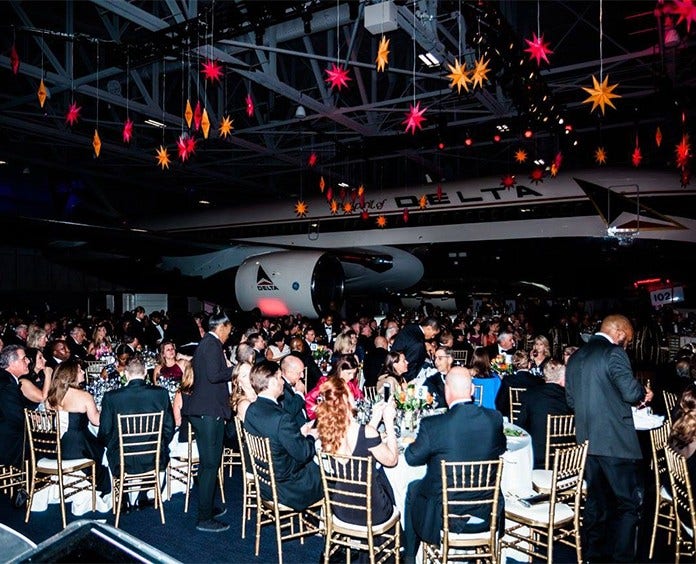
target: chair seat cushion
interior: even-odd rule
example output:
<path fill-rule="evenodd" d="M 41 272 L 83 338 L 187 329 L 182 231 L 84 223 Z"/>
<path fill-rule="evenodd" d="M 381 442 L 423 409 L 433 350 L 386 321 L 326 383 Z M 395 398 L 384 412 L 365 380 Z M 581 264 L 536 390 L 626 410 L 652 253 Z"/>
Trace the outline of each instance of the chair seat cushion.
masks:
<path fill-rule="evenodd" d="M 345 522 L 334 515 L 332 515 L 332 523 L 334 528 L 344 531 L 348 531 L 363 535 L 367 535 L 367 526 Z M 390 529 L 394 524 L 400 520 L 400 513 L 397 507 L 393 507 L 392 513 L 386 521 L 372 526 L 373 534 L 381 534 Z"/>
<path fill-rule="evenodd" d="M 672 497 L 671 492 L 670 492 L 663 486 L 661 486 L 660 491 L 660 498 L 667 501 L 671 502 L 672 501 Z"/>
<path fill-rule="evenodd" d="M 532 521 L 536 523 L 549 524 L 549 515 L 550 503 L 546 502 L 535 504 L 530 507 L 526 507 L 514 501 L 506 502 L 506 515 L 513 520 L 525 522 L 526 521 Z M 555 507 L 554 524 L 556 525 L 573 518 L 574 514 L 573 509 L 566 504 L 556 502 Z"/>
<path fill-rule="evenodd" d="M 86 465 L 95 463 L 94 461 L 87 458 L 62 460 L 62 471 L 68 471 Z M 57 471 L 58 467 L 58 463 L 57 459 L 41 458 L 37 463 L 37 467 L 41 470 L 50 470 Z"/>
<path fill-rule="evenodd" d="M 534 488 L 538 491 L 550 491 L 553 474 L 553 470 L 538 469 L 532 470 L 532 481 Z M 583 479 L 582 487 L 584 492 L 587 487 L 586 481 Z M 560 481 L 559 484 L 561 487 L 565 487 L 564 481 Z"/>

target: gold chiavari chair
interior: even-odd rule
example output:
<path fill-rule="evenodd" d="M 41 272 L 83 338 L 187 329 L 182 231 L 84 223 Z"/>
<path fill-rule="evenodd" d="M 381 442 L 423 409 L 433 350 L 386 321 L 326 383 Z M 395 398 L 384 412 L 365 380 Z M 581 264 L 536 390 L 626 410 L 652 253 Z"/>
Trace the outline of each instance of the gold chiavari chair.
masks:
<path fill-rule="evenodd" d="M 548 501 L 532 505 L 528 507 L 515 501 L 506 504 L 506 518 L 513 523 L 505 532 L 503 539 L 499 543 L 500 550 L 510 548 L 527 554 L 531 557 L 553 562 L 554 543 L 559 542 L 575 548 L 577 561 L 582 563 L 582 548 L 580 534 L 581 511 L 583 494 L 582 485 L 588 446 L 588 440 L 581 444 L 557 450 L 554 458 L 552 480 Z"/>
<path fill-rule="evenodd" d="M 372 481 L 373 461 L 368 457 L 360 457 L 332 454 L 321 452 L 320 457 L 320 466 L 326 511 L 326 535 L 324 555 L 324 563 L 328 564 L 330 556 L 343 546 L 347 551 L 346 560 L 350 560 L 350 554 L 352 549 L 366 552 L 371 564 L 380 564 L 389 560 L 398 561 L 400 546 L 400 513 L 395 506 L 391 516 L 383 523 L 373 523 L 372 504 Z M 335 514 L 342 511 L 353 511 L 365 514 L 365 525 L 345 522 Z"/>
<path fill-rule="evenodd" d="M 443 513 L 443 527 L 440 546 L 436 546 L 423 543 L 424 557 L 427 562 L 451 562 L 457 560 L 487 560 L 494 564 L 499 560 L 497 517 L 503 463 L 501 459 L 473 462 L 449 462 L 441 461 L 441 478 Z M 462 529 L 462 525 L 471 525 L 471 516 L 468 509 L 482 506 L 487 508 L 484 512 L 491 516 L 489 526 L 480 532 L 464 533 L 454 532 Z"/>
<path fill-rule="evenodd" d="M 29 467 L 28 498 L 25 522 L 29 521 L 34 496 L 36 492 L 56 484 L 58 488 L 61 508 L 62 526 L 67 527 L 65 501 L 79 492 L 91 489 L 92 497 L 92 512 L 96 507 L 96 464 L 94 460 L 84 458 L 68 460 L 63 460 L 60 441 L 61 434 L 59 413 L 55 411 L 41 411 L 24 409 L 27 437 L 30 454 Z"/>
<path fill-rule="evenodd" d="M 670 392 L 663 389 L 663 396 L 665 405 L 666 413 L 666 417 L 670 424 L 673 423 L 672 418 L 672 414 L 676 405 L 677 405 L 679 399 L 676 393 Z"/>
<path fill-rule="evenodd" d="M 246 522 L 251 519 L 252 510 L 256 508 L 257 497 L 253 471 L 252 467 L 248 467 L 248 461 L 250 461 L 250 457 L 245 440 L 245 433 L 243 429 L 241 420 L 235 416 L 234 419 L 241 458 L 240 458 L 243 477 L 242 481 L 243 487 L 242 522 L 242 538 L 245 539 Z"/>
<path fill-rule="evenodd" d="M 696 510 L 691 483 L 685 458 L 667 445 L 665 449 L 665 455 L 671 486 L 675 519 L 676 539 L 675 563 L 679 564 L 682 556 L 687 557 L 690 561 L 694 561 L 696 554 L 696 545 L 694 541 L 694 532 L 696 528 Z"/>
<path fill-rule="evenodd" d="M 15 488 L 22 488 L 26 489 L 27 481 L 27 467 L 28 463 L 25 463 L 25 469 L 18 469 L 11 465 L 0 465 L 0 492 L 9 492 L 11 498 L 14 494 Z"/>
<path fill-rule="evenodd" d="M 255 556 L 259 556 L 261 529 L 264 525 L 272 523 L 275 529 L 278 554 L 278 564 L 282 564 L 282 541 L 298 538 L 304 544 L 304 537 L 323 532 L 320 514 L 324 504 L 323 498 L 303 511 L 297 511 L 279 502 L 269 439 L 255 436 L 244 431 L 246 444 L 248 448 L 253 470 L 256 494 L 257 515 L 256 524 Z M 261 483 L 271 491 L 271 499 L 263 499 L 261 491 Z M 297 531 L 294 529 L 297 521 Z"/>
<path fill-rule="evenodd" d="M 376 386 L 367 386 L 363 388 L 364 396 L 367 401 L 371 402 L 375 402 L 379 395 L 379 393 Z"/>
<path fill-rule="evenodd" d="M 472 396 L 473 402 L 477 405 L 481 406 L 483 401 L 483 385 L 473 384 L 472 387 Z"/>
<path fill-rule="evenodd" d="M 510 409 L 509 416 L 510 423 L 516 424 L 521 408 L 521 402 L 520 397 L 523 392 L 527 390 L 527 388 L 523 388 L 509 387 L 509 405 Z"/>
<path fill-rule="evenodd" d="M 575 428 L 575 416 L 571 414 L 569 415 L 547 415 L 547 432 L 545 446 L 545 460 L 544 469 L 537 469 L 532 471 L 532 479 L 534 490 L 544 493 L 548 493 L 551 486 L 552 473 L 554 456 L 557 450 L 561 448 L 566 448 L 577 444 Z"/>
<path fill-rule="evenodd" d="M 655 502 L 653 523 L 649 553 L 649 559 L 653 558 L 655 544 L 658 528 L 666 530 L 668 535 L 667 544 L 671 544 L 672 534 L 676 532 L 673 508 L 673 501 L 671 493 L 665 486 L 669 481 L 667 475 L 668 470 L 665 455 L 665 449 L 671 429 L 670 423 L 667 419 L 660 428 L 650 429 L 650 436 L 652 456 L 652 466 L 655 485 Z"/>
<path fill-rule="evenodd" d="M 465 349 L 461 350 L 451 350 L 451 354 L 453 361 L 457 364 L 461 366 L 467 366 L 468 360 L 469 351 Z"/>

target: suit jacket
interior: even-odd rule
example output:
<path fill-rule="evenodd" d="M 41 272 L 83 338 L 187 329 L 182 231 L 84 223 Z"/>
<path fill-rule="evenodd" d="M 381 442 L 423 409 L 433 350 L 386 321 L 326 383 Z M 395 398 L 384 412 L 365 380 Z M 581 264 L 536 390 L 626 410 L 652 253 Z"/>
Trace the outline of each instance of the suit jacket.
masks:
<path fill-rule="evenodd" d="M 102 400 L 99 431 L 98 436 L 105 446 L 109 466 L 114 476 L 118 476 L 120 468 L 119 461 L 118 415 L 123 415 L 163 411 L 162 435 L 160 455 L 160 470 L 165 470 L 169 459 L 169 445 L 174 433 L 174 421 L 172 408 L 167 390 L 161 387 L 148 385 L 141 379 L 131 380 L 125 387 L 105 393 Z M 143 472 L 151 468 L 154 460 L 143 457 L 134 457 L 127 461 L 127 472 Z"/>
<path fill-rule="evenodd" d="M 408 369 L 404 376 L 407 382 L 413 380 L 419 373 L 425 360 L 426 355 L 425 348 L 425 340 L 423 331 L 418 324 L 408 324 L 399 331 L 394 339 L 391 350 L 403 352 L 408 362 Z"/>
<path fill-rule="evenodd" d="M 447 404 L 445 396 L 445 388 L 444 377 L 446 376 L 439 372 L 437 372 L 425 379 L 424 385 L 427 387 L 428 392 L 434 396 L 438 408 L 447 407 Z"/>
<path fill-rule="evenodd" d="M 86 346 L 82 344 L 77 343 L 72 336 L 68 336 L 66 340 L 67 345 L 72 357 L 77 358 L 81 360 L 85 360 L 88 355 Z"/>
<path fill-rule="evenodd" d="M 543 384 L 545 383 L 541 378 L 533 376 L 528 370 L 518 370 L 517 372 L 505 376 L 502 380 L 501 386 L 496 396 L 495 403 L 496 408 L 504 416 L 509 418 L 510 410 L 510 405 L 509 388 L 529 388 Z"/>
<path fill-rule="evenodd" d="M 442 524 L 441 471 L 440 462 L 496 460 L 506 451 L 506 440 L 503 430 L 503 419 L 499 412 L 469 403 L 457 403 L 447 413 L 422 419 L 416 440 L 405 450 L 405 457 L 408 464 L 412 466 L 427 464 L 427 469 L 425 477 L 413 485 L 415 492 L 412 504 L 405 510 L 410 511 L 414 528 L 419 538 L 430 543 L 439 542 Z M 490 507 L 481 506 L 478 511 L 474 505 L 466 509 L 471 514 L 484 520 L 480 530 L 485 530 L 490 522 Z M 505 510 L 502 494 L 499 503 L 499 516 Z M 477 499 L 474 494 L 467 499 Z"/>
<path fill-rule="evenodd" d="M 323 494 L 319 468 L 313 459 L 315 453 L 314 438 L 302 436 L 299 428 L 291 416 L 276 403 L 260 395 L 248 408 L 244 420 L 244 429 L 252 435 L 270 438 L 272 460 L 274 465 L 279 502 L 296 510 L 302 510 L 321 499 Z M 271 499 L 271 490 L 261 483 L 261 491 L 264 499 Z"/>
<path fill-rule="evenodd" d="M 496 342 L 492 344 L 483 347 L 489 356 L 489 360 L 493 361 L 497 355 L 498 356 L 500 348 L 498 343 Z M 507 354 L 513 355 L 516 350 L 516 346 L 511 349 L 507 349 Z"/>
<path fill-rule="evenodd" d="M 8 371 L 1 369 L 0 374 L 0 465 L 11 465 L 21 469 L 23 457 L 24 433 L 24 399 L 19 386 L 15 379 Z"/>
<path fill-rule="evenodd" d="M 522 393 L 520 397 L 522 403 L 518 417 L 517 424 L 529 432 L 531 436 L 534 456 L 534 468 L 544 468 L 547 428 L 547 415 L 568 415 L 573 413 L 566 400 L 564 388 L 558 384 L 552 383 L 547 383 L 540 386 L 533 387 Z"/>
<path fill-rule="evenodd" d="M 284 380 L 284 393 L 278 400 L 283 410 L 289 414 L 297 425 L 299 427 L 305 424 L 308 420 L 305 408 L 305 398 L 300 394 L 296 393 L 292 386 L 288 382 Z"/>
<path fill-rule="evenodd" d="M 631 405 L 639 402 L 646 395 L 643 387 L 634 377 L 628 356 L 621 346 L 612 344 L 605 336 L 594 334 L 587 343 L 570 357 L 566 370 L 566 398 L 569 405 L 576 413 L 576 434 L 578 442 L 589 440 L 588 454 L 627 459 L 641 459 L 642 455 L 632 416 Z"/>
<path fill-rule="evenodd" d="M 232 377 L 232 367 L 228 367 L 224 356 L 222 344 L 218 338 L 212 333 L 206 333 L 199 343 L 193 356 L 192 362 L 194 375 L 194 382 L 188 409 L 185 415 L 192 416 L 200 416 L 204 415 L 231 419 L 231 409 L 229 403 L 229 392 L 228 385 Z"/>
<path fill-rule="evenodd" d="M 379 376 L 382 372 L 382 368 L 388 351 L 386 349 L 379 347 L 381 348 L 375 348 L 366 352 L 363 364 L 364 386 L 375 386 Z"/>

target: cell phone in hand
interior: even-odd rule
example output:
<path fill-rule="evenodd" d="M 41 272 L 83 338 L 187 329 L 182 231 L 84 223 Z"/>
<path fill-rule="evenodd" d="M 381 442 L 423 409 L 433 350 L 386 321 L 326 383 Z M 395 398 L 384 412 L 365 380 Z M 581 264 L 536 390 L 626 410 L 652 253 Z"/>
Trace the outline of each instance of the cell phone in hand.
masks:
<path fill-rule="evenodd" d="M 388 384 L 384 384 L 383 389 L 383 393 L 384 401 L 387 402 L 389 401 L 390 397 L 391 388 L 390 384 L 386 383 Z"/>

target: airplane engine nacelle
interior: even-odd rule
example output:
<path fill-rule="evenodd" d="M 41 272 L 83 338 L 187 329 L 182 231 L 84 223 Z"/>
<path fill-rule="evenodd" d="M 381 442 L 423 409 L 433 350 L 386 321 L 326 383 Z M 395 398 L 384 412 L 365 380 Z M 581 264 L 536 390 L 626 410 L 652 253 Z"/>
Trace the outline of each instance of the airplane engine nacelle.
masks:
<path fill-rule="evenodd" d="M 276 316 L 297 313 L 310 317 L 320 317 L 332 306 L 338 308 L 342 302 L 345 279 L 342 265 L 336 257 L 320 251 L 281 251 L 249 257 L 240 265 L 235 280 L 235 292 L 238 303 L 242 309 L 248 311 L 258 307 L 263 315 Z"/>

